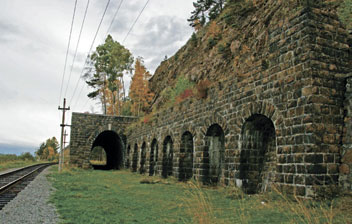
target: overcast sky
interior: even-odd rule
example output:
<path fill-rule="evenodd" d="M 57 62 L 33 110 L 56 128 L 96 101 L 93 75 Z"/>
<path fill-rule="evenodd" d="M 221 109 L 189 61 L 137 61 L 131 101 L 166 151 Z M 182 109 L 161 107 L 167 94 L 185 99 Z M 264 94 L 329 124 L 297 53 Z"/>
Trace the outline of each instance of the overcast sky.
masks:
<path fill-rule="evenodd" d="M 18 153 L 28 151 L 34 152 L 40 143 L 53 136 L 60 140 L 60 130 L 61 114 L 58 110 L 58 106 L 63 104 L 59 99 L 65 59 L 75 0 L 1 0 L 0 15 L 0 136 L 0 153 Z M 187 21 L 193 8 L 191 0 L 150 0 L 127 39 L 123 42 L 128 31 L 148 0 L 124 0 L 112 26 L 110 34 L 132 52 L 134 57 L 140 56 L 144 58 L 145 65 L 152 74 L 165 56 L 172 56 L 190 37 L 192 30 Z M 64 82 L 62 96 L 67 98 L 68 104 L 71 108 L 68 115 L 67 121 L 69 125 L 72 112 L 81 112 L 90 111 L 100 112 L 100 106 L 95 102 L 88 100 L 86 96 L 89 91 L 82 80 L 78 81 L 88 52 L 108 0 L 90 0 L 87 16 L 78 48 L 78 52 L 69 83 L 68 82 L 73 58 L 86 5 L 88 0 L 78 0 Z M 109 6 L 93 48 L 103 43 L 109 26 L 121 0 L 110 0 Z M 78 82 L 78 87 L 74 93 Z"/>

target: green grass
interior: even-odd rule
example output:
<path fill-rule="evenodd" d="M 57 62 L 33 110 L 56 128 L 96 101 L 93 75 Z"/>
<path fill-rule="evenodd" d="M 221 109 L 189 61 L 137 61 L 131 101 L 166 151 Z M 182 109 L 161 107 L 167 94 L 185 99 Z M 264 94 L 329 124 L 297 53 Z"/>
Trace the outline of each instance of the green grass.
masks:
<path fill-rule="evenodd" d="M 19 168 L 23 167 L 40 163 L 40 162 L 33 161 L 29 160 L 14 160 L 16 161 L 11 161 L 1 162 L 0 165 L 0 171 L 3 171 L 9 169 L 15 168 Z"/>
<path fill-rule="evenodd" d="M 55 205 L 64 223 L 159 223 L 345 223 L 349 221 L 351 210 L 345 211 L 341 210 L 322 202 L 314 205 L 303 201 L 290 201 L 279 193 L 264 194 L 251 196 L 242 194 L 240 190 L 233 187 L 221 188 L 201 187 L 196 182 L 181 183 L 171 178 L 167 179 L 161 179 L 157 177 L 148 177 L 126 171 L 103 171 L 72 169 L 58 173 L 55 165 L 49 178 L 57 190 L 51 195 L 51 200 Z"/>
<path fill-rule="evenodd" d="M 34 157 L 28 152 L 24 153 L 23 153 L 20 155 L 19 156 L 14 154 L 0 154 L 0 171 L 2 171 L 13 168 L 18 168 L 34 164 L 39 162 L 36 162 Z"/>

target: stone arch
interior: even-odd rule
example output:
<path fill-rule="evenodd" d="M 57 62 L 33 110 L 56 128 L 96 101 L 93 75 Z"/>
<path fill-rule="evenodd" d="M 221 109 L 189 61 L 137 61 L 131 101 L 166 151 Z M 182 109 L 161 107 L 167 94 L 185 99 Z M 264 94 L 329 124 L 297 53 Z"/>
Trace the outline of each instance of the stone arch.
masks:
<path fill-rule="evenodd" d="M 218 124 L 216 123 L 209 126 L 205 135 L 205 144 L 203 153 L 203 157 L 202 161 L 204 169 L 203 176 L 203 182 L 208 183 L 217 184 L 223 175 L 223 171 L 225 162 L 225 136 L 223 128 Z"/>
<path fill-rule="evenodd" d="M 270 118 L 262 114 L 254 114 L 247 118 L 242 127 L 241 136 L 240 158 L 239 173 L 239 179 L 235 181 L 246 193 L 251 194 L 265 191 L 270 183 L 272 182 L 275 175 L 276 147 L 276 134 L 274 124 Z"/>
<path fill-rule="evenodd" d="M 106 164 L 101 166 L 97 165 L 93 165 L 94 168 L 99 169 L 119 169 L 123 167 L 124 155 L 123 150 L 124 152 L 124 144 L 119 135 L 114 131 L 107 130 L 109 131 L 104 131 L 97 135 L 97 136 L 92 143 L 91 151 L 96 147 L 101 147 L 105 150 L 106 156 Z"/>
<path fill-rule="evenodd" d="M 149 175 L 152 176 L 153 176 L 155 172 L 155 168 L 158 161 L 158 143 L 156 138 L 153 138 L 151 145 L 150 155 L 149 170 Z"/>
<path fill-rule="evenodd" d="M 132 172 L 137 172 L 138 160 L 138 144 L 136 143 L 135 142 L 134 147 L 132 158 Z"/>
<path fill-rule="evenodd" d="M 214 124 L 218 124 L 222 129 L 222 131 L 223 129 L 225 136 L 227 132 L 228 134 L 228 128 L 227 121 L 223 116 L 219 115 L 221 114 L 217 111 L 214 112 L 209 114 L 204 120 L 204 122 L 202 119 L 202 123 L 205 124 L 201 126 L 201 131 L 203 134 L 203 136 L 206 135 L 207 132 L 209 127 Z"/>
<path fill-rule="evenodd" d="M 87 140 L 88 144 L 91 145 L 92 145 L 96 138 L 102 133 L 106 131 L 112 131 L 114 132 L 120 137 L 121 143 L 122 144 L 124 148 L 123 147 L 123 152 L 125 151 L 125 147 L 127 140 L 126 136 L 124 135 L 123 130 L 118 128 L 114 128 L 106 129 L 106 127 L 104 126 L 99 126 L 95 131 L 91 132 Z"/>
<path fill-rule="evenodd" d="M 173 141 L 170 135 L 169 135 L 167 136 L 166 136 L 163 142 L 163 150 L 162 169 L 162 176 L 165 178 L 172 175 L 173 171 Z"/>
<path fill-rule="evenodd" d="M 265 116 L 270 119 L 273 123 L 275 128 L 282 123 L 283 117 L 282 115 L 276 107 L 271 103 L 267 101 L 260 101 L 258 102 L 253 102 L 246 104 L 242 106 L 241 114 L 240 121 L 241 122 L 237 122 L 239 128 L 242 129 L 243 126 L 247 119 L 253 115 L 258 114 L 264 115 Z"/>
<path fill-rule="evenodd" d="M 140 172 L 141 174 L 145 173 L 145 169 L 146 157 L 146 150 L 147 147 L 146 144 L 145 140 L 142 144 L 141 148 L 141 152 L 140 167 Z"/>
<path fill-rule="evenodd" d="M 194 152 L 193 135 L 188 131 L 187 131 L 182 134 L 181 138 L 179 160 L 179 180 L 181 181 L 185 181 L 191 179 L 193 175 L 193 158 Z"/>

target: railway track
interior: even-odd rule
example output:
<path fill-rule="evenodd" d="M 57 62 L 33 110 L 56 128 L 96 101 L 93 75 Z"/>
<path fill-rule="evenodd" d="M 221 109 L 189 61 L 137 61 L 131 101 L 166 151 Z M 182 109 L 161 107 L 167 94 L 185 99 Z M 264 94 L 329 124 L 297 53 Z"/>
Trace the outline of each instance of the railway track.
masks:
<path fill-rule="evenodd" d="M 10 201 L 22 190 L 43 170 L 47 167 L 56 163 L 46 163 L 44 164 L 38 164 L 26 167 L 0 175 L 0 210 Z"/>

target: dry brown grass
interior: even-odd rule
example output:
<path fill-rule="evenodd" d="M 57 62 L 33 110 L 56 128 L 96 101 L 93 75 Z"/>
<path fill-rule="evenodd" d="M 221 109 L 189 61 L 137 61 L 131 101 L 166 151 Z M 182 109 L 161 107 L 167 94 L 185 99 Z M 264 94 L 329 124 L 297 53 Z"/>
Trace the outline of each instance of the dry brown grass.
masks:
<path fill-rule="evenodd" d="M 193 217 L 192 218 L 193 223 L 205 224 L 222 223 L 217 220 L 214 214 L 214 209 L 211 202 L 210 196 L 205 192 L 199 182 L 189 181 L 183 184 L 186 189 L 186 197 L 181 198 L 183 199 L 184 204 L 187 208 L 186 210 L 189 215 Z"/>

